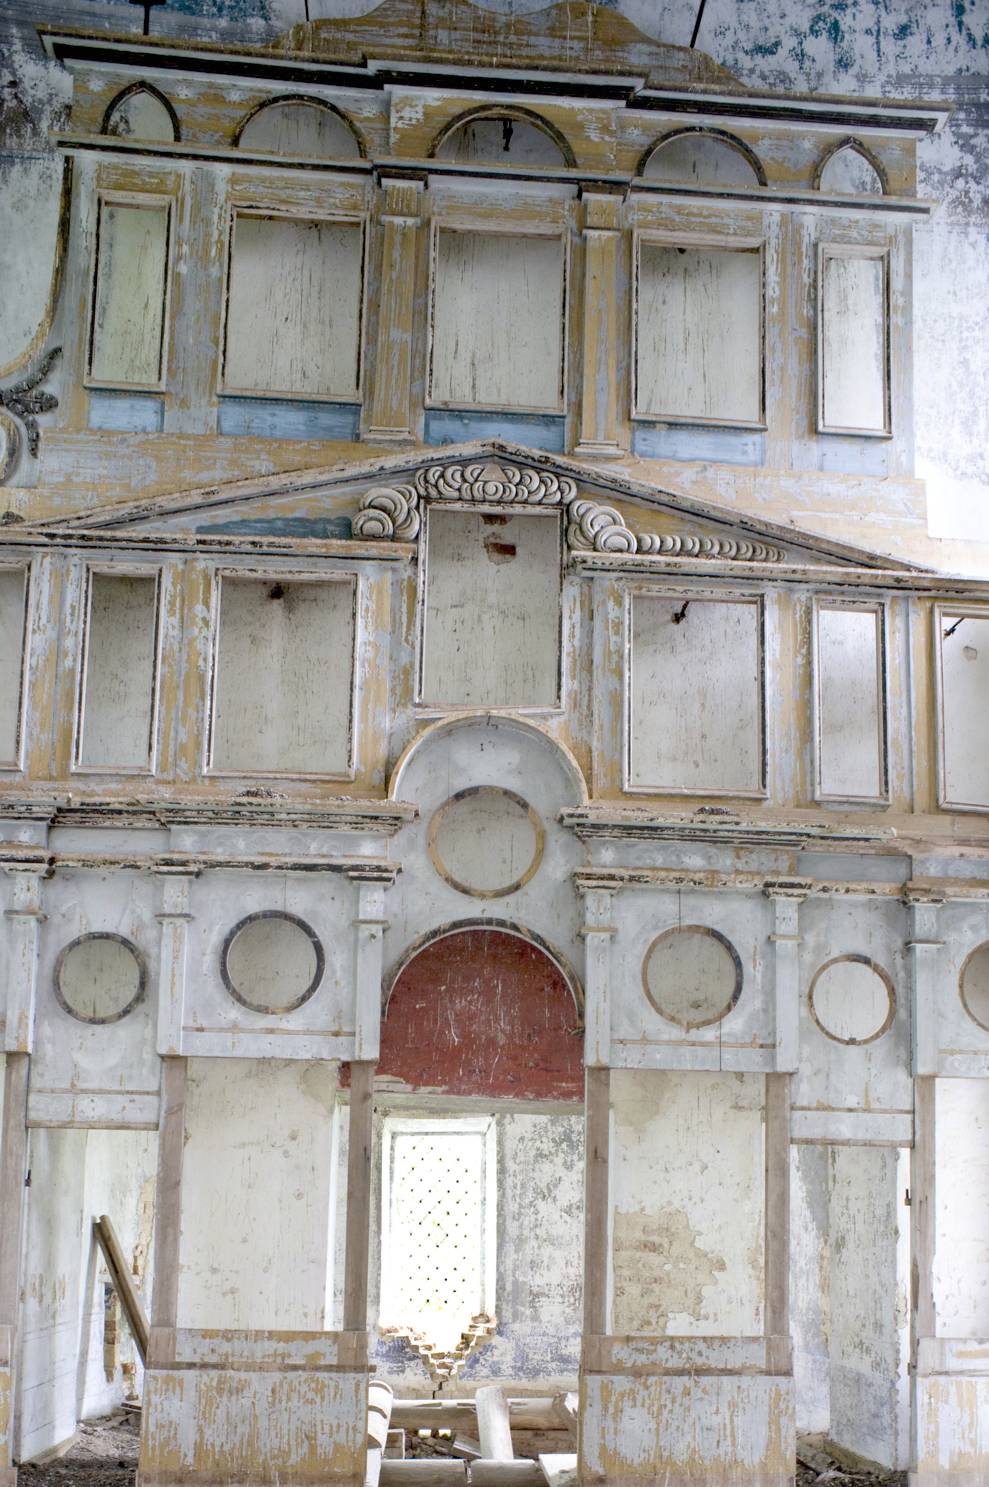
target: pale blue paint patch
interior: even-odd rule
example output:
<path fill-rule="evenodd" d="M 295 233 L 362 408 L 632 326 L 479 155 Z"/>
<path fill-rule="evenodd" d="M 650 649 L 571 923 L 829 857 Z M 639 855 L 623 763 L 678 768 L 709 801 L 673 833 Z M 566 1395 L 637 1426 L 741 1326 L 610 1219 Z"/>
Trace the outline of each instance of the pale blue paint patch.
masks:
<path fill-rule="evenodd" d="M 495 437 L 549 452 L 562 453 L 565 448 L 565 418 L 561 415 L 519 415 L 471 410 L 427 410 L 425 422 L 424 443 L 428 445 L 453 444 L 491 437 Z"/>
<path fill-rule="evenodd" d="M 831 436 L 820 440 L 818 448 L 817 467 L 820 471 L 855 475 L 886 476 L 889 472 L 889 445 L 887 441 L 853 437 L 845 438 Z"/>
<path fill-rule="evenodd" d="M 164 400 L 160 397 L 146 395 L 95 391 L 90 394 L 89 405 L 89 428 L 98 430 L 127 432 L 160 432 L 163 425 Z"/>
<path fill-rule="evenodd" d="M 756 431 L 685 426 L 670 426 L 636 423 L 633 432 L 633 453 L 644 458 L 724 463 L 751 466 L 765 465 L 766 460 L 766 442 L 764 433 Z"/>
<path fill-rule="evenodd" d="M 224 435 L 243 435 L 262 438 L 328 440 L 354 442 L 358 437 L 360 405 L 265 399 L 223 398 L 219 411 L 219 432 Z"/>
<path fill-rule="evenodd" d="M 253 536 L 293 537 L 321 539 L 349 539 L 352 535 L 351 521 L 347 516 L 321 518 L 287 517 L 252 518 L 248 517 L 212 523 L 207 522 L 195 527 L 196 533 Z"/>

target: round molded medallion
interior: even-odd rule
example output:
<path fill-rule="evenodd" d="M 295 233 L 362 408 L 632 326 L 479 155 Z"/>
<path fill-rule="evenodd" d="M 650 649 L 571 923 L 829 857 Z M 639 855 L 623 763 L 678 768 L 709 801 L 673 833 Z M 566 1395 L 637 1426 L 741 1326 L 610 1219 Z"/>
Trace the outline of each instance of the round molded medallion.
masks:
<path fill-rule="evenodd" d="M 541 864 L 546 837 L 541 819 L 521 796 L 500 787 L 476 786 L 455 793 L 433 814 L 427 841 L 430 857 L 439 876 L 457 891 L 476 898 L 493 899 L 516 892 L 532 878 Z"/>
<path fill-rule="evenodd" d="M 976 947 L 965 960 L 959 978 L 959 990 L 962 1003 L 967 1014 L 981 1029 L 989 1032 L 989 941 Z"/>
<path fill-rule="evenodd" d="M 713 1024 L 723 1019 L 735 1006 L 741 993 L 743 979 L 741 961 L 733 945 L 720 933 L 706 926 L 684 925 L 668 929 L 653 939 L 643 962 L 643 986 L 648 1000 L 662 1017 L 687 1031 Z"/>
<path fill-rule="evenodd" d="M 809 994 L 810 1013 L 822 1032 L 834 1041 L 853 1046 L 871 1042 L 883 1035 L 892 1025 L 896 1009 L 896 997 L 892 981 L 886 971 L 866 955 L 848 954 L 831 959 L 819 968 L 812 979 Z"/>
<path fill-rule="evenodd" d="M 147 980 L 144 960 L 134 943 L 112 932 L 93 932 L 79 936 L 63 948 L 57 958 L 54 974 L 54 987 L 56 998 L 65 1011 L 78 1020 L 97 1025 L 112 1023 L 126 1016 L 143 997 Z"/>
<path fill-rule="evenodd" d="M 227 936 L 221 952 L 220 969 L 225 988 L 236 1001 L 253 1011 L 266 1014 L 285 1014 L 303 1005 L 316 991 L 323 977 L 325 962 L 323 947 L 313 929 L 298 917 L 280 910 L 268 910 L 251 914 L 236 924 Z"/>

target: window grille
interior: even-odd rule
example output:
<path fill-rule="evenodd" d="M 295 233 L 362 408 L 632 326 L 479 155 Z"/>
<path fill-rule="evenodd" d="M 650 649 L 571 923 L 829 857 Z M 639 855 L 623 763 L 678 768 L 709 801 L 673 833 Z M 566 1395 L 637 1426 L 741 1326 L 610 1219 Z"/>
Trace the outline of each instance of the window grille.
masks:
<path fill-rule="evenodd" d="M 495 1127 L 491 1118 L 437 1121 L 387 1119 L 384 1128 L 383 1161 L 381 1325 L 422 1337 L 437 1353 L 454 1353 L 481 1314 L 493 1313 L 496 1228 Z"/>

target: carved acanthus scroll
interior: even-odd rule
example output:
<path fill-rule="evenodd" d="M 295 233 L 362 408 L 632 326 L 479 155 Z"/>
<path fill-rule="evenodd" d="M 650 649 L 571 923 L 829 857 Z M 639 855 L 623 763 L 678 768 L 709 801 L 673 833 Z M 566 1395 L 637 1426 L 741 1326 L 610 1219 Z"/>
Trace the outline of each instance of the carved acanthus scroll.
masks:
<path fill-rule="evenodd" d="M 634 534 L 621 512 L 612 507 L 577 497 L 574 480 L 530 467 L 478 463 L 470 465 L 434 465 L 416 472 L 413 483 L 371 488 L 362 498 L 361 507 L 353 523 L 354 536 L 365 539 L 412 541 L 418 536 L 421 524 L 420 501 L 448 501 L 484 505 L 517 504 L 567 507 L 566 541 L 571 551 L 709 558 L 759 562 L 779 562 L 785 556 L 781 549 L 764 543 L 680 534 Z"/>

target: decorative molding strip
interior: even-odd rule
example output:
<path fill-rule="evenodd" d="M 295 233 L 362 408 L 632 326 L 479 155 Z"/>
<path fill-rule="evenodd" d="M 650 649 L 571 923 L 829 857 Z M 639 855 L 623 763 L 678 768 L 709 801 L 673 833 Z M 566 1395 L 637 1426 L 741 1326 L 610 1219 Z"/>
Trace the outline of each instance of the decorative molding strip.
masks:
<path fill-rule="evenodd" d="M 421 524 L 420 502 L 435 500 L 482 504 L 565 505 L 567 510 L 566 542 L 572 551 L 723 559 L 759 562 L 782 562 L 784 550 L 764 543 L 679 534 L 634 534 L 618 509 L 576 496 L 576 482 L 532 467 L 481 463 L 431 466 L 418 471 L 412 484 L 372 487 L 363 497 L 352 527 L 354 536 L 362 539 L 412 541 L 418 536 Z"/>
<path fill-rule="evenodd" d="M 54 362 L 61 355 L 61 347 L 56 347 L 49 351 L 36 371 L 12 386 L 0 389 L 0 434 L 3 438 L 3 447 L 0 453 L 0 484 L 5 483 L 16 467 L 20 454 L 22 438 L 26 435 L 28 449 L 32 457 L 37 457 L 40 434 L 36 416 L 58 407 L 58 399 L 51 393 L 36 390 L 47 377 Z"/>
<path fill-rule="evenodd" d="M 420 524 L 419 499 L 482 504 L 530 504 L 558 506 L 572 501 L 577 492 L 573 480 L 534 468 L 490 463 L 435 465 L 417 471 L 413 484 L 371 488 L 362 499 L 360 510 L 353 523 L 354 535 L 361 538 L 411 540 L 418 535 Z"/>

